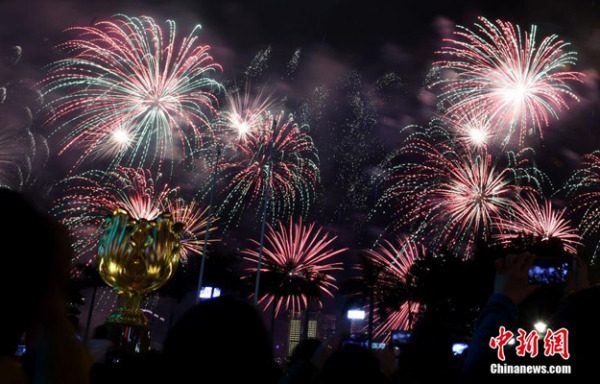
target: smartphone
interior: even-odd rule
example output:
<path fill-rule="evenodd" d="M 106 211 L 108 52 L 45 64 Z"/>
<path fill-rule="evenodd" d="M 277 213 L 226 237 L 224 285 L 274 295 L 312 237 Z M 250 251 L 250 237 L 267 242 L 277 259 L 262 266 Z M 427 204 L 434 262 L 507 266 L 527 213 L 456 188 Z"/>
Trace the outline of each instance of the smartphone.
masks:
<path fill-rule="evenodd" d="M 545 285 L 562 284 L 566 283 L 567 274 L 572 268 L 572 260 L 561 258 L 541 258 L 537 257 L 528 272 L 528 282 L 531 284 L 541 284 Z"/>
<path fill-rule="evenodd" d="M 346 345 L 350 344 L 357 345 L 362 347 L 366 347 L 367 343 L 363 336 L 361 335 L 356 333 L 352 333 L 342 341 L 342 345 Z"/>
<path fill-rule="evenodd" d="M 17 347 L 15 354 L 15 356 L 19 357 L 24 355 L 26 352 L 26 345 L 24 344 L 19 344 Z"/>
<path fill-rule="evenodd" d="M 411 332 L 409 331 L 405 331 L 399 330 L 401 331 L 392 331 L 391 341 L 393 345 L 398 346 L 405 345 L 409 343 L 411 336 Z"/>

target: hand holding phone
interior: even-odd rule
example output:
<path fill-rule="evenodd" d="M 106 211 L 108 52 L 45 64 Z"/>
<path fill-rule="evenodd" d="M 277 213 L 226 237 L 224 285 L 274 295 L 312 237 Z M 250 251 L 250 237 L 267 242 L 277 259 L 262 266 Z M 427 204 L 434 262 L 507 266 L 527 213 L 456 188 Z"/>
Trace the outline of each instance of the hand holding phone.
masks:
<path fill-rule="evenodd" d="M 499 259 L 496 264 L 497 270 L 494 291 L 496 293 L 502 293 L 517 305 L 540 286 L 537 284 L 528 284 L 528 272 L 535 259 L 535 255 L 528 252 L 523 252 L 519 254 L 509 254 L 503 259 Z"/>

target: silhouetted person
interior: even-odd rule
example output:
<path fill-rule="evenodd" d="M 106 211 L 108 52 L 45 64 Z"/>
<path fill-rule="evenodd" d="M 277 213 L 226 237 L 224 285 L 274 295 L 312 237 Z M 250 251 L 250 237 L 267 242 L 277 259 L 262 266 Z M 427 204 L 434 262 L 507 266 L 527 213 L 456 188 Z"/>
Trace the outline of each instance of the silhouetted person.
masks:
<path fill-rule="evenodd" d="M 294 349 L 290 356 L 287 368 L 279 382 L 281 384 L 296 384 L 311 383 L 314 377 L 317 373 L 317 368 L 311 361 L 323 343 L 317 339 L 310 338 L 301 341 Z"/>
<path fill-rule="evenodd" d="M 74 327 L 66 316 L 65 295 L 68 278 L 71 251 L 66 233 L 62 226 L 36 210 L 32 204 L 19 193 L 0 188 L 0 210 L 2 217 L 0 227 L 0 301 L 4 315 L 0 332 L 0 382 L 5 383 L 12 377 L 14 383 L 41 383 L 84 384 L 89 382 L 89 371 L 91 359 L 77 338 Z M 14 357 L 17 346 L 24 336 L 26 351 L 20 360 L 24 362 L 23 367 Z"/>
<path fill-rule="evenodd" d="M 570 382 L 584 382 L 597 375 L 600 358 L 600 331 L 598 327 L 600 320 L 597 309 L 600 305 L 600 286 L 590 286 L 587 267 L 581 260 L 577 260 L 574 270 L 569 273 L 568 289 L 570 293 L 557 311 L 550 324 L 553 331 L 565 327 L 568 331 L 568 343 L 569 357 L 566 361 L 561 357 L 555 356 L 547 363 L 557 365 L 571 365 L 571 371 L 570 375 L 558 375 L 553 379 L 566 378 Z"/>
<path fill-rule="evenodd" d="M 316 377 L 316 383 L 321 384 L 362 384 L 366 383 L 379 384 L 390 382 L 381 370 L 380 361 L 372 352 L 361 346 L 352 344 L 345 344 L 331 354 Z"/>
<path fill-rule="evenodd" d="M 163 353 L 166 360 L 166 376 L 170 382 L 179 383 L 276 383 L 281 375 L 281 371 L 273 357 L 269 334 L 258 311 L 249 303 L 243 300 L 227 297 L 221 297 L 201 302 L 186 313 L 170 331 L 164 344 Z"/>

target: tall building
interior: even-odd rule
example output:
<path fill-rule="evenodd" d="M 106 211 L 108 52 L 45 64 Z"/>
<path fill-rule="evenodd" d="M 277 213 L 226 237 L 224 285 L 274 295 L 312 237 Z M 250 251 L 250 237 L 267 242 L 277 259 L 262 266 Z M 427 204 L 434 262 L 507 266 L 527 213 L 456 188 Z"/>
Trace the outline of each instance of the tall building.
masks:
<path fill-rule="evenodd" d="M 322 314 L 319 318 L 318 328 L 318 338 L 322 340 L 326 340 L 332 337 L 336 334 L 337 326 L 337 319 L 336 315 L 330 314 Z"/>
<path fill-rule="evenodd" d="M 292 353 L 294 349 L 299 343 L 301 338 L 302 330 L 302 313 L 297 312 L 290 315 L 289 327 L 288 338 L 288 357 Z"/>
<path fill-rule="evenodd" d="M 288 333 L 287 346 L 288 355 L 290 355 L 302 339 L 303 333 L 303 328 L 306 323 L 307 327 L 306 336 L 309 338 L 317 338 L 321 340 L 324 340 L 334 335 L 336 331 L 336 316 L 329 314 L 322 314 L 319 312 L 309 312 L 307 324 L 303 312 L 298 312 L 296 313 L 290 313 L 290 317 Z"/>

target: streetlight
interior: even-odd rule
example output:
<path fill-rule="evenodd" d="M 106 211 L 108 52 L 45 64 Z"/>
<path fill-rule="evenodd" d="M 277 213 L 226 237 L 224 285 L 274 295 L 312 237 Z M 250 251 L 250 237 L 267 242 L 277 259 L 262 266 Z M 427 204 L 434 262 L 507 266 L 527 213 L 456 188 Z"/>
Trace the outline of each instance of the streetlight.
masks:
<path fill-rule="evenodd" d="M 534 327 L 538 334 L 542 334 L 546 332 L 547 326 L 548 325 L 544 322 L 540 320 L 534 324 Z"/>
<path fill-rule="evenodd" d="M 269 160 L 267 173 L 266 186 L 264 193 L 264 202 L 262 218 L 258 258 L 256 279 L 255 283 L 254 304 L 257 307 L 260 281 L 260 276 L 263 252 L 264 235 L 265 229 L 267 211 L 269 203 L 271 185 L 270 181 L 272 172 L 274 144 L 275 137 L 274 135 L 277 124 L 277 120 L 273 118 L 271 131 L 272 137 L 269 144 Z"/>

